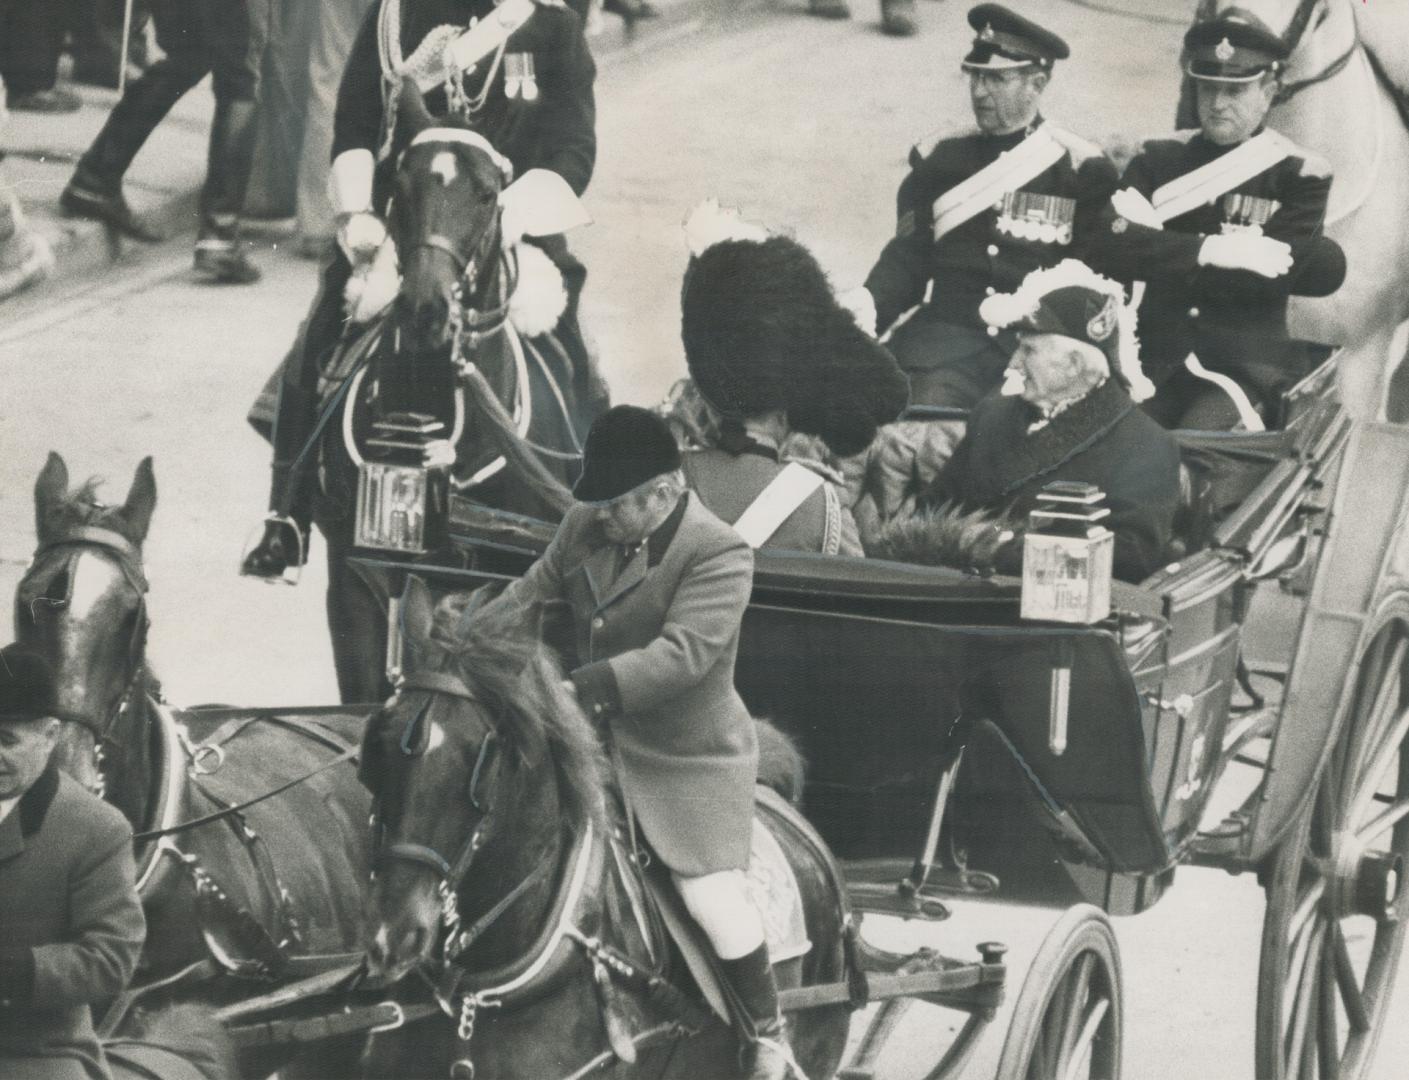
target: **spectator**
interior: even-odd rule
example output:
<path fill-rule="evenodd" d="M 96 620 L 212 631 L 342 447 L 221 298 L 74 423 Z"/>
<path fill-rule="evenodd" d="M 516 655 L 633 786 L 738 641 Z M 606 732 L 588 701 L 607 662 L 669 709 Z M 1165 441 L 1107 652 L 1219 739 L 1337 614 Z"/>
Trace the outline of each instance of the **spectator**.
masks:
<path fill-rule="evenodd" d="M 10 296 L 47 276 L 53 265 L 53 256 L 46 242 L 27 227 L 17 198 L 0 173 L 0 299 Z M 5 85 L 0 79 L 0 131 L 5 125 Z"/>
<path fill-rule="evenodd" d="M 113 89 L 118 88 L 122 65 L 119 60 L 123 45 L 123 26 L 127 0 L 67 0 L 67 29 L 74 61 L 73 78 L 76 82 Z M 129 80 L 136 79 L 147 65 L 145 31 L 150 19 L 149 0 L 132 0 L 132 21 L 129 29 L 127 63 Z"/>
<path fill-rule="evenodd" d="M 80 108 L 81 100 L 76 94 L 56 86 L 59 57 L 63 42 L 64 25 L 62 17 L 54 12 L 52 0 L 0 0 L 0 78 L 9 89 L 9 108 L 16 110 L 55 113 L 73 112 Z"/>
<path fill-rule="evenodd" d="M 167 55 L 127 88 L 93 145 L 85 153 L 61 197 L 61 205 L 71 213 L 105 221 L 127 235 L 148 242 L 161 236 L 133 213 L 122 195 L 122 178 L 139 150 L 176 101 L 211 71 L 216 104 L 211 133 L 208 171 L 200 202 L 200 224 L 194 259 L 196 270 L 215 283 L 252 283 L 261 276 L 241 245 L 239 225 L 251 168 L 260 67 L 268 36 L 270 0 L 184 0 L 180 4 L 162 5 L 154 11 L 158 42 Z"/>

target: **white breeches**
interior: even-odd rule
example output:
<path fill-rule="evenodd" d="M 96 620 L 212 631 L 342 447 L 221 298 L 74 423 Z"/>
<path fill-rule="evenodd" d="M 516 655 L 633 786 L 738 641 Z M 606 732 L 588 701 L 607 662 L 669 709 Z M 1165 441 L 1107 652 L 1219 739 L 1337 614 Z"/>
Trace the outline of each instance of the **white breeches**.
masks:
<path fill-rule="evenodd" d="M 728 870 L 695 877 L 686 877 L 672 873 L 673 880 L 690 914 L 702 928 L 719 958 L 723 960 L 732 960 L 745 956 L 765 943 L 762 918 L 748 891 L 744 873 L 740 870 Z"/>

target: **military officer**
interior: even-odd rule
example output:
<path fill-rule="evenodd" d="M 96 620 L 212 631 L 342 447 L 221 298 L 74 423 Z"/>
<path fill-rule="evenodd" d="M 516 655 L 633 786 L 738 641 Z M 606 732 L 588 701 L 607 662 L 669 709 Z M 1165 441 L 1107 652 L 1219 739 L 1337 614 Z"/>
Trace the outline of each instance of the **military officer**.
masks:
<path fill-rule="evenodd" d="M 310 470 L 291 468 L 314 426 L 319 363 L 340 338 L 345 324 L 344 291 L 354 269 L 371 261 L 387 236 L 384 218 L 398 155 L 409 137 L 395 122 L 399 79 L 417 78 L 431 114 L 470 124 L 511 161 L 516 177 L 533 168 L 556 172 L 579 196 L 586 190 L 596 161 L 594 65 L 579 16 L 559 0 L 397 0 L 395 0 L 379 0 L 364 21 L 345 70 L 336 107 L 330 193 L 339 222 L 339 245 L 323 274 L 320 290 L 283 366 L 272 438 L 274 446 L 271 515 L 260 543 L 245 560 L 244 572 L 272 578 L 307 557 Z M 557 332 L 572 355 L 579 402 L 601 396 L 577 323 L 577 302 L 587 271 L 568 251 L 561 235 L 536 239 L 562 271 L 570 300 Z M 450 49 L 465 66 L 453 79 L 437 82 L 426 74 L 441 74 L 448 45 L 458 39 L 474 57 Z"/>
<path fill-rule="evenodd" d="M 1264 125 L 1280 85 L 1279 72 L 1288 50 L 1282 40 L 1251 16 L 1235 11 L 1194 26 L 1186 33 L 1187 71 L 1195 84 L 1200 128 L 1179 138 L 1147 142 L 1126 170 L 1123 188 L 1114 195 L 1093 240 L 1090 260 L 1099 270 L 1128 282 L 1147 281 L 1140 313 L 1141 356 L 1159 392 L 1145 407 L 1165 425 L 1213 429 L 1260 426 L 1267 405 L 1304 373 L 1297 344 L 1288 340 L 1286 313 L 1289 295 L 1327 296 L 1343 282 L 1346 261 L 1337 243 L 1321 234 L 1332 180 L 1329 163 Z"/>
<path fill-rule="evenodd" d="M 1014 290 L 1030 271 L 1082 253 L 1086 236 L 1117 183 L 1116 169 L 1097 147 L 1043 120 L 1038 107 L 1056 61 L 1070 56 L 1062 38 L 998 4 L 974 6 L 967 19 L 978 35 L 963 62 L 978 130 L 911 150 L 911 170 L 898 189 L 897 228 L 853 302 L 863 322 L 873 307 L 877 333 L 893 328 L 890 347 L 911 379 L 911 404 L 969 407 L 998 384 L 1015 342 L 1012 334 L 986 326 L 977 313 L 985 296 Z M 897 320 L 920 305 L 904 323 Z"/>
<path fill-rule="evenodd" d="M 0 927 L 0 1074 L 8 1080 L 104 1080 L 110 1073 L 95 1033 L 90 1008 L 119 994 L 135 970 L 146 930 L 135 882 L 131 828 L 120 812 L 60 773 L 51 757 L 59 732 L 52 671 L 41 656 L 11 644 L 0 650 Z"/>

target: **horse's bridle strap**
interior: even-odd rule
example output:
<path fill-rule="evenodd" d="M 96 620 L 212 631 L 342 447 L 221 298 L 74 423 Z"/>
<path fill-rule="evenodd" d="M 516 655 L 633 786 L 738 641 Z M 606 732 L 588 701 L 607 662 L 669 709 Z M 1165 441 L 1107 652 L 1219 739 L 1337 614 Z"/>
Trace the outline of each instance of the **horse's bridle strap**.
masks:
<path fill-rule="evenodd" d="M 399 690 L 417 690 L 448 695 L 472 702 L 479 701 L 459 676 L 449 672 L 415 671 L 404 676 L 398 687 Z"/>

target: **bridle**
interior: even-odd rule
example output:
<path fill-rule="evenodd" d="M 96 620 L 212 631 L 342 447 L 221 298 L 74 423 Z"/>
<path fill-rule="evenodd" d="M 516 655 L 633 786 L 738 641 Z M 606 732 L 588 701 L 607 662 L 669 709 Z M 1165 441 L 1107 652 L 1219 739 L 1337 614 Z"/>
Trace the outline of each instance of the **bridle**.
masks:
<path fill-rule="evenodd" d="M 150 623 L 146 599 L 149 585 L 142 566 L 142 557 L 138 547 L 116 530 L 105 526 L 79 525 L 70 528 L 37 548 L 31 563 L 33 567 L 44 555 L 65 549 L 98 549 L 108 555 L 117 566 L 137 596 L 137 611 L 126 651 L 126 679 L 123 690 L 110 712 L 104 717 L 70 714 L 59 717 L 78 723 L 91 730 L 102 743 L 113 745 L 112 728 L 127 709 L 143 670 L 142 662 Z M 72 599 L 73 575 L 70 570 L 67 592 L 60 598 L 35 598 L 30 606 L 43 602 L 56 609 L 66 607 Z"/>
<path fill-rule="evenodd" d="M 1284 104 L 1304 90 L 1333 78 L 1346 68 L 1361 45 L 1357 32 L 1352 34 L 1351 42 L 1344 52 L 1318 73 L 1296 81 L 1284 83 L 1278 88 L 1274 104 Z M 1293 14 L 1283 38 L 1290 55 L 1298 49 L 1310 25 L 1312 15 L 1322 0 L 1301 0 Z"/>
<path fill-rule="evenodd" d="M 482 742 L 469 781 L 468 798 L 480 817 L 453 860 L 429 845 L 399 841 L 387 844 L 379 806 L 373 807 L 373 868 L 396 860 L 426 867 L 436 874 L 444 931 L 440 959 L 443 966 L 449 966 L 550 869 L 542 861 L 498 902 L 469 926 L 463 926 L 458 901 L 459 891 L 483 842 L 493 816 L 493 807 L 486 809 L 481 799 L 481 783 L 497 750 L 499 736 L 491 727 Z M 432 698 L 408 720 L 398 742 L 401 753 L 410 758 L 423 751 L 425 715 L 435 694 L 484 705 L 459 676 L 449 672 L 419 671 L 406 674 L 397 687 L 398 694 L 409 690 L 427 692 Z"/>

